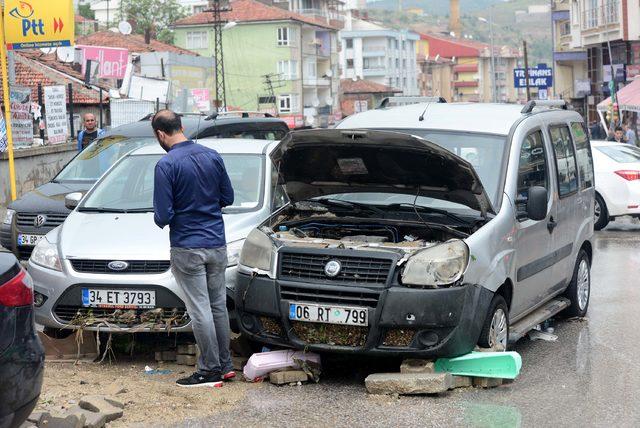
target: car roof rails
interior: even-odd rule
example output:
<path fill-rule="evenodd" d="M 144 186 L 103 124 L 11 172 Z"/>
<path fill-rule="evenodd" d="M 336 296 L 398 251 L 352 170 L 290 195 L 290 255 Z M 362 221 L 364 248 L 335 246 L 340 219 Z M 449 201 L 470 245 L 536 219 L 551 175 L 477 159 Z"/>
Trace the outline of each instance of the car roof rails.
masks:
<path fill-rule="evenodd" d="M 383 99 L 378 107 L 380 109 L 392 106 L 408 105 L 412 104 L 427 103 L 446 103 L 447 101 L 442 97 L 436 97 L 414 96 L 395 96 L 391 97 L 387 97 Z"/>
<path fill-rule="evenodd" d="M 532 112 L 535 107 L 539 107 L 560 108 L 564 110 L 568 110 L 570 105 L 564 100 L 532 100 L 527 102 L 521 111 L 521 114 L 527 114 Z"/>
<path fill-rule="evenodd" d="M 251 116 L 249 115 L 260 115 L 265 117 L 266 118 L 270 118 L 275 117 L 270 113 L 266 112 L 254 111 L 228 111 L 226 112 L 218 112 L 218 116 L 224 116 L 241 115 L 241 117 L 246 118 Z"/>
<path fill-rule="evenodd" d="M 194 113 L 189 112 L 185 113 L 176 113 L 177 116 L 182 117 L 189 117 L 193 116 L 197 117 L 206 115 L 203 113 Z M 140 121 L 147 121 L 152 119 L 155 114 L 155 112 L 146 115 L 139 120 Z"/>

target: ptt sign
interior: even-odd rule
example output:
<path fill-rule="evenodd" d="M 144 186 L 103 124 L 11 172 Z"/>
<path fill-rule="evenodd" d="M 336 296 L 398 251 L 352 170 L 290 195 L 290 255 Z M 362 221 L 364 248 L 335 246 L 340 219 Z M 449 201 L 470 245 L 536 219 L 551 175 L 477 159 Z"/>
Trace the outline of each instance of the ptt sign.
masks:
<path fill-rule="evenodd" d="M 73 0 L 5 0 L 4 26 L 7 49 L 30 49 L 50 47 L 69 46 L 74 45 L 74 23 Z"/>

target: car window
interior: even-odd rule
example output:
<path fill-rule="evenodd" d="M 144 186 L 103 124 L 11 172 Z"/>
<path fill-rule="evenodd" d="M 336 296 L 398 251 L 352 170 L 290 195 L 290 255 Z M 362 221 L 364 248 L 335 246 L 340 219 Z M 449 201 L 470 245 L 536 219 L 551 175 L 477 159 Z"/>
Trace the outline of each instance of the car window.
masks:
<path fill-rule="evenodd" d="M 517 183 L 517 191 L 519 199 L 518 206 L 518 210 L 525 210 L 529 189 L 534 186 L 540 186 L 549 190 L 548 165 L 542 132 L 539 130 L 528 135 L 525 139 L 521 147 Z"/>
<path fill-rule="evenodd" d="M 229 154 L 222 155 L 234 192 L 234 201 L 233 205 L 226 208 L 255 208 L 261 205 L 263 190 L 263 169 L 264 159 L 261 155 Z"/>
<path fill-rule="evenodd" d="M 630 145 L 613 145 L 609 146 L 599 146 L 594 148 L 604 154 L 613 160 L 620 163 L 629 163 L 640 162 L 640 149 L 637 148 Z"/>
<path fill-rule="evenodd" d="M 576 162 L 574 148 L 568 126 L 564 125 L 550 127 L 550 132 L 551 140 L 554 151 L 557 169 L 558 183 L 558 189 L 560 197 L 566 196 L 578 190 L 578 182 Z"/>
<path fill-rule="evenodd" d="M 591 149 L 586 129 L 583 123 L 573 122 L 571 126 L 575 143 L 578 168 L 580 179 L 580 189 L 586 189 L 592 187 L 594 184 L 593 162 Z"/>
<path fill-rule="evenodd" d="M 234 138 L 255 139 L 275 141 L 281 140 L 287 133 L 289 131 L 282 126 L 264 125 L 266 126 L 257 126 L 253 124 L 242 126 L 242 124 L 234 124 L 227 126 L 217 126 L 211 127 L 201 132 L 198 136 L 198 138 L 212 137 L 215 138 Z"/>
<path fill-rule="evenodd" d="M 123 156 L 133 150 L 143 146 L 157 144 L 156 139 L 152 137 L 138 138 L 133 138 L 115 135 L 96 140 L 88 146 L 64 167 L 54 179 L 56 181 L 66 182 L 73 181 L 96 181 L 108 169 Z"/>

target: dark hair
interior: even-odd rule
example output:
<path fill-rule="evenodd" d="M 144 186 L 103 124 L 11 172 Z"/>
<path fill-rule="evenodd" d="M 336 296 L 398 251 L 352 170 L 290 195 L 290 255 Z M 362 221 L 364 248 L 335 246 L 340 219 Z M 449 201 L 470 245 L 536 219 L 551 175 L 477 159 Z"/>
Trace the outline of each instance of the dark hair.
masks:
<path fill-rule="evenodd" d="M 158 111 L 153 117 L 151 124 L 154 132 L 161 131 L 169 135 L 173 135 L 176 133 L 181 131 L 182 127 L 181 118 L 174 112 L 170 110 L 166 109 Z"/>
<path fill-rule="evenodd" d="M 617 126 L 614 131 L 615 132 L 620 131 L 624 131 L 622 127 L 621 126 Z"/>

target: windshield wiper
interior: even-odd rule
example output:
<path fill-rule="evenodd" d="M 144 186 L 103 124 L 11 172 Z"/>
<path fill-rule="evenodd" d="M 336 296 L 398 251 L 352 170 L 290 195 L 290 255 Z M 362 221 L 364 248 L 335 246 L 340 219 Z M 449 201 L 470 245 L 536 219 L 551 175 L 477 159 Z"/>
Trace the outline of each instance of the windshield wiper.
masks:
<path fill-rule="evenodd" d="M 417 210 L 428 213 L 438 214 L 446 217 L 458 223 L 467 225 L 471 222 L 457 215 L 451 213 L 446 210 L 407 203 L 397 203 L 388 205 L 387 208 L 391 209 L 402 208 L 406 208 L 412 210 Z"/>
<path fill-rule="evenodd" d="M 135 213 L 154 212 L 153 208 L 140 208 L 122 209 L 99 207 L 79 207 L 78 211 L 83 212 L 87 212 L 110 213 Z"/>
<path fill-rule="evenodd" d="M 328 206 L 343 207 L 341 208 L 352 209 L 367 210 L 382 215 L 386 214 L 385 211 L 372 205 L 337 199 L 327 198 L 321 198 L 317 199 L 306 200 L 308 202 L 316 202 Z"/>

